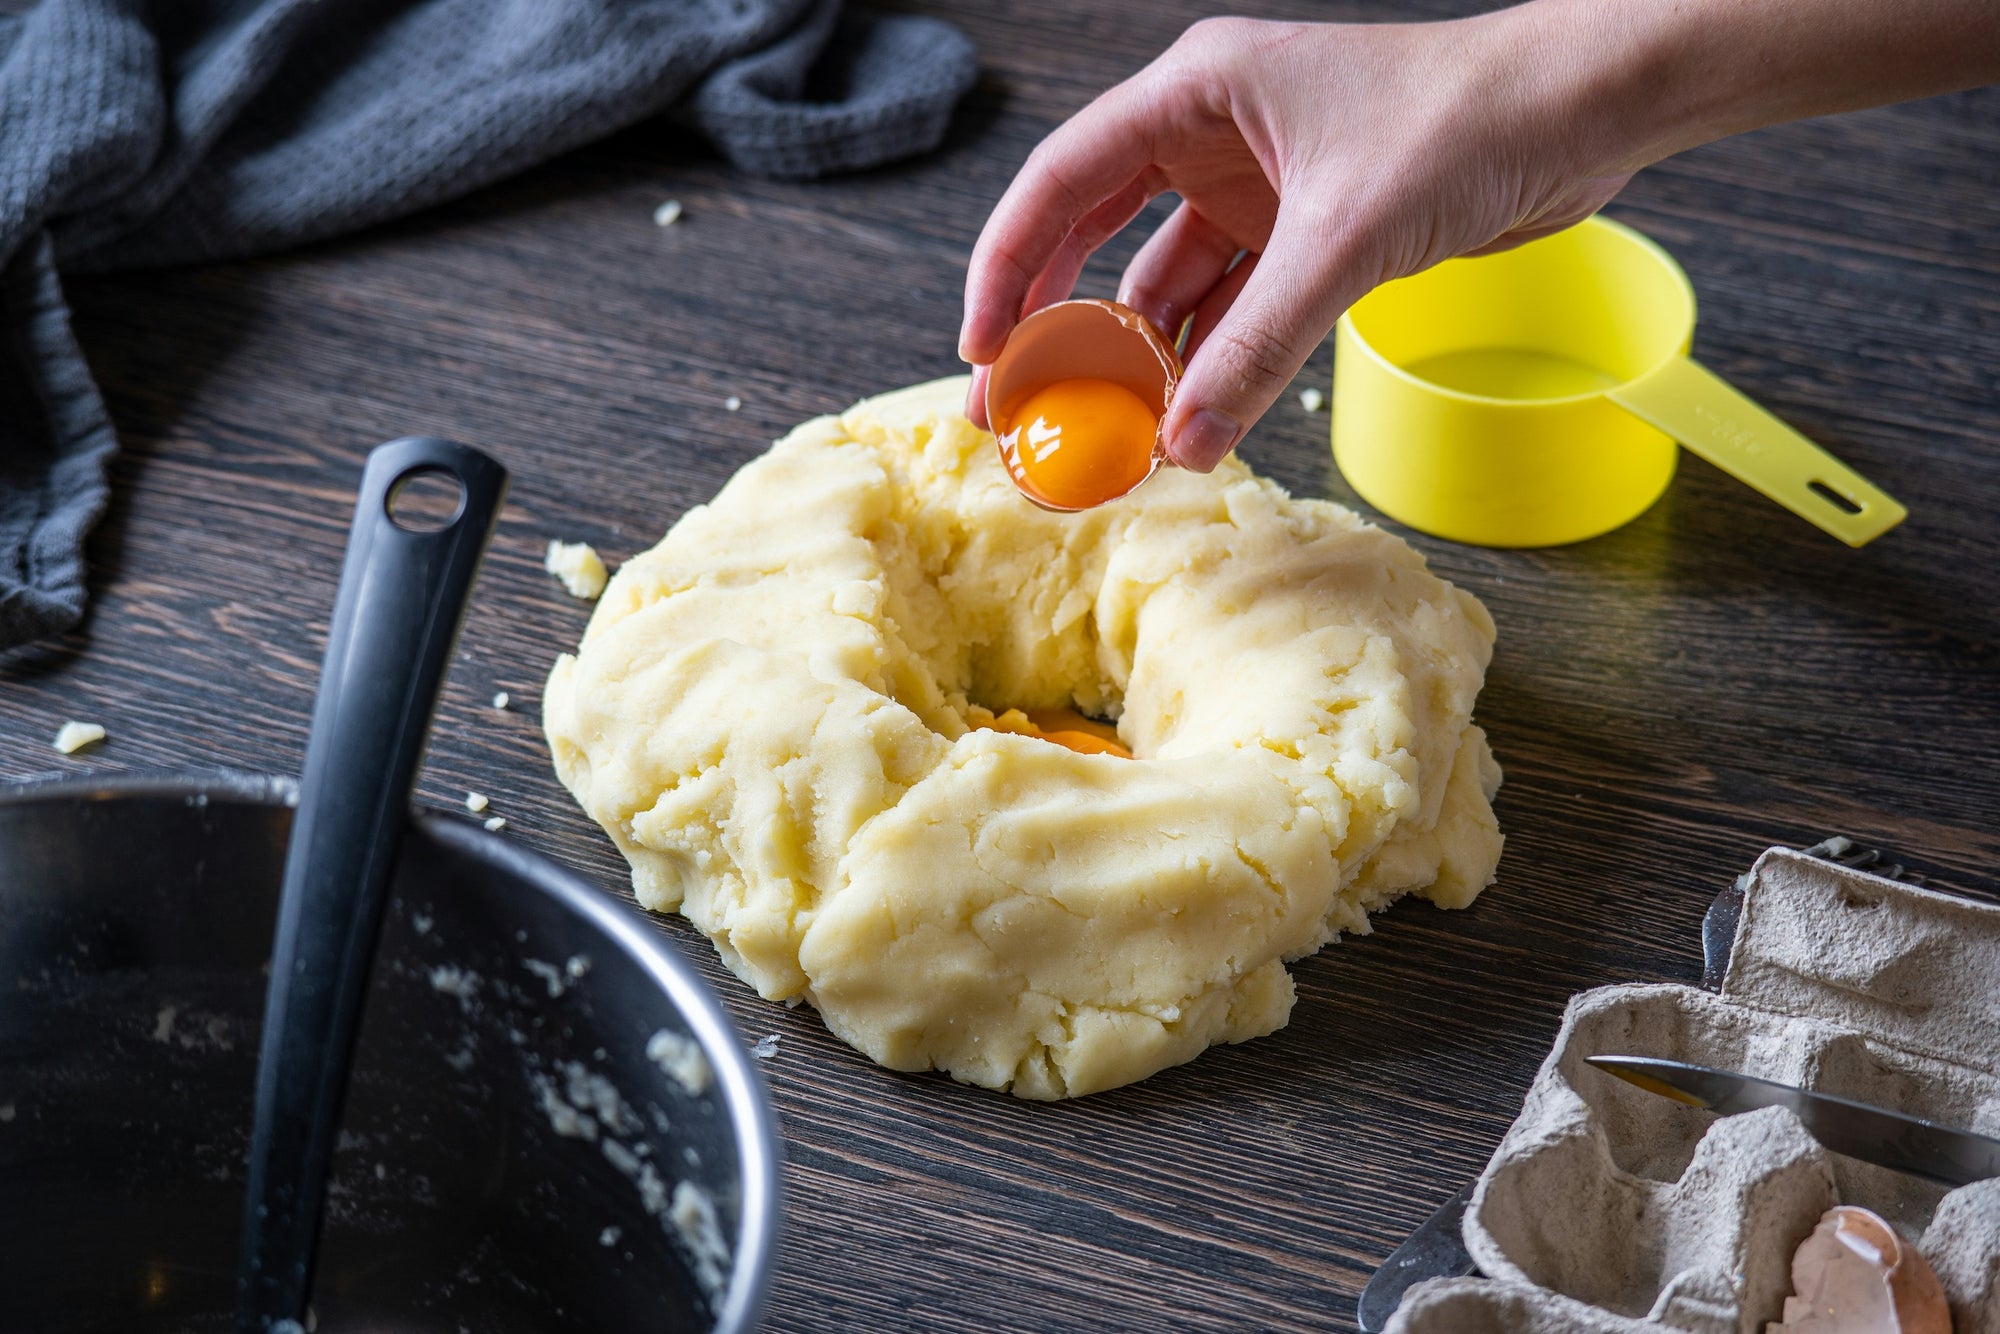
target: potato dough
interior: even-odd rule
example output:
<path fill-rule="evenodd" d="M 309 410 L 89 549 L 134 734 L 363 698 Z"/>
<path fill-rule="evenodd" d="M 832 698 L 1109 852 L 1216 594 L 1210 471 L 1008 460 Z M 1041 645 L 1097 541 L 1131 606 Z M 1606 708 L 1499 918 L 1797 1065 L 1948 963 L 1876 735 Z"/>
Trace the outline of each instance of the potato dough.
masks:
<path fill-rule="evenodd" d="M 1168 469 L 1126 499 L 1077 516 L 1046 513 L 1023 501 L 1004 475 L 991 439 L 959 414 L 967 382 L 950 378 L 879 397 L 800 426 L 616 575 L 575 654 L 559 658 L 546 685 L 545 722 L 558 774 L 631 862 L 637 898 L 654 911 L 680 910 L 766 999 L 810 1001 L 834 1033 L 880 1062 L 1047 1100 L 1107 1089 L 1284 1025 L 1294 998 L 1286 967 L 1405 892 L 1460 908 L 1490 882 L 1502 843 L 1489 806 L 1501 776 L 1470 713 L 1491 651 L 1492 623 L 1477 600 L 1434 577 L 1410 546 L 1329 502 L 1294 500 L 1232 458 L 1209 476 Z M 1079 754 L 1031 737 L 977 729 L 999 709 L 1073 707 L 1113 719 L 1136 759 Z"/>

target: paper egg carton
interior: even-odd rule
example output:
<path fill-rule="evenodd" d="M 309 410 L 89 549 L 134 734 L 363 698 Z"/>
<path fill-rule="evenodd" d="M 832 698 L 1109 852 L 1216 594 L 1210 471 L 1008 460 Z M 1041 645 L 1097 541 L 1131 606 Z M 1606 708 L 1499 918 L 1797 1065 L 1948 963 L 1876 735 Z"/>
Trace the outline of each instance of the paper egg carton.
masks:
<path fill-rule="evenodd" d="M 1583 1062 L 1597 1053 L 1663 1057 L 1748 1073 L 2000 1137 L 2000 907 L 1917 887 L 1789 849 L 1772 848 L 1739 883 L 1741 908 L 1717 990 L 1672 985 L 1616 985 L 1576 995 L 1522 1110 L 1479 1179 L 1463 1222 L 1464 1242 L 1485 1278 L 1439 1280 L 1413 1287 L 1387 1328 L 1393 1334 L 1659 1334 L 1758 1334 L 1781 1314 L 1794 1252 L 1827 1208 L 1842 1202 L 1871 1208 L 1917 1244 L 1945 1286 L 1957 1334 L 2000 1334 L 2000 1179 L 1952 1190 L 1825 1151 L 1782 1107 L 1722 1119 L 1635 1088 Z"/>

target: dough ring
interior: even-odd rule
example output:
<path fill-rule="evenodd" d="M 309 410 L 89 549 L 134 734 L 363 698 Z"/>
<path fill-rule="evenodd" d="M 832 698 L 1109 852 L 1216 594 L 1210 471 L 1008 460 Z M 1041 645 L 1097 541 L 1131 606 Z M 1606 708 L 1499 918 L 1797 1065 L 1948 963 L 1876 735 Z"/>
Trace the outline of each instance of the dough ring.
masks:
<path fill-rule="evenodd" d="M 1492 622 L 1476 599 L 1433 576 L 1409 545 L 1330 502 L 1294 499 L 1232 458 L 1209 476 L 1167 469 L 1129 498 L 1080 515 L 1050 515 L 1021 500 L 1001 470 L 991 438 L 962 418 L 963 378 L 906 388 L 800 426 L 618 572 L 575 654 L 559 658 L 545 688 L 546 729 L 560 778 L 630 860 L 637 899 L 653 911 L 680 910 L 767 1000 L 811 1002 L 834 1033 L 881 1063 L 1044 1099 L 1101 1091 L 1284 1025 L 1295 995 L 1286 968 L 1405 892 L 1460 908 L 1491 881 L 1502 843 L 1489 804 L 1501 776 L 1470 713 L 1491 652 Z M 1033 737 L 979 729 L 998 709 L 1070 707 L 1113 720 L 1135 759 L 1079 754 Z"/>

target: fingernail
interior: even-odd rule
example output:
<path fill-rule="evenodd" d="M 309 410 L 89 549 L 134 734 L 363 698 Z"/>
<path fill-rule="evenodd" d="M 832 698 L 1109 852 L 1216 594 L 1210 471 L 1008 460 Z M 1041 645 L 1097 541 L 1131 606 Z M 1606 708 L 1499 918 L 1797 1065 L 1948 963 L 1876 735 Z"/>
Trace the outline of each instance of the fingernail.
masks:
<path fill-rule="evenodd" d="M 1206 408 L 1198 411 L 1185 421 L 1169 444 L 1169 452 L 1181 466 L 1199 472 L 1208 473 L 1224 458 L 1236 441 L 1241 429 L 1237 421 L 1223 412 Z"/>

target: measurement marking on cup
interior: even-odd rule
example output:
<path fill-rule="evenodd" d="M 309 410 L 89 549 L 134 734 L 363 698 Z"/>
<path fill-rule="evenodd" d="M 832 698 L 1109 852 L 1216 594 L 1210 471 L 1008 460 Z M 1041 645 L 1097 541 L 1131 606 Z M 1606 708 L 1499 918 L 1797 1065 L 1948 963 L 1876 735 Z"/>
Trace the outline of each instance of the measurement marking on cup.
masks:
<path fill-rule="evenodd" d="M 1763 447 L 1752 430 L 1735 424 L 1702 405 L 1694 404 L 1695 415 L 1703 419 L 1711 438 L 1748 456 L 1755 456 L 1763 452 Z"/>

